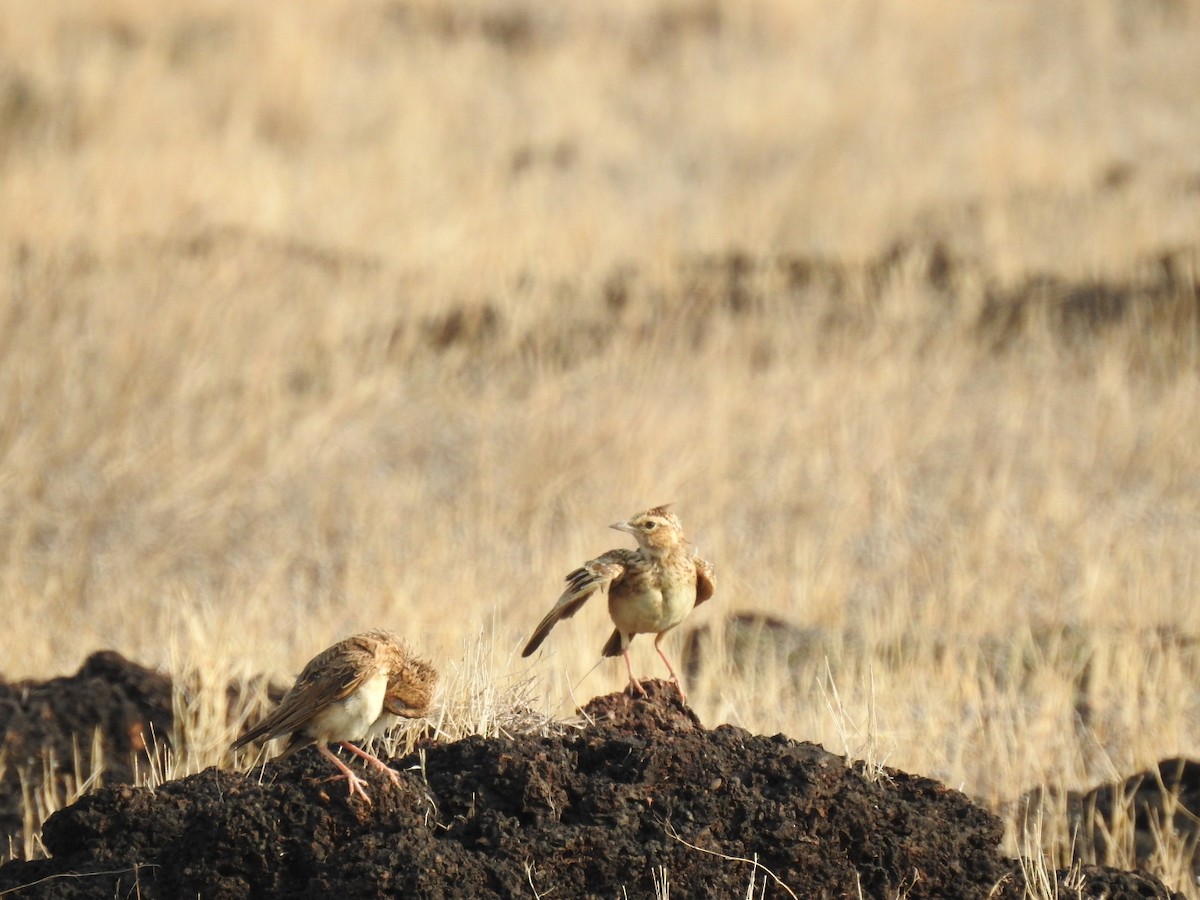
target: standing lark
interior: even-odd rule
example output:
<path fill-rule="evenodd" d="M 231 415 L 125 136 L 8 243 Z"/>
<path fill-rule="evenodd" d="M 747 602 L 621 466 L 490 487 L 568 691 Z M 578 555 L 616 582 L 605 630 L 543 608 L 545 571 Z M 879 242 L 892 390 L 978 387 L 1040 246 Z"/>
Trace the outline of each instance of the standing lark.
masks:
<path fill-rule="evenodd" d="M 635 634 L 655 633 L 655 649 L 663 660 L 684 702 L 687 698 L 682 683 L 660 645 L 664 634 L 682 622 L 695 606 L 709 599 L 715 591 L 713 565 L 691 552 L 684 537 L 680 521 L 664 504 L 609 527 L 632 534 L 639 544 L 636 550 L 614 549 L 567 574 L 567 588 L 549 613 L 543 618 L 521 654 L 528 658 L 542 643 L 557 621 L 573 616 L 591 595 L 607 590 L 609 614 L 617 628 L 601 651 L 605 657 L 624 656 L 631 686 L 645 697 L 646 691 L 633 674 L 628 647 Z"/>
<path fill-rule="evenodd" d="M 336 743 L 375 766 L 397 784 L 400 777 L 374 755 L 349 743 L 381 734 L 400 717 L 417 717 L 427 712 L 437 675 L 430 665 L 412 656 L 407 647 L 393 634 L 378 629 L 344 639 L 320 653 L 308 663 L 274 712 L 242 735 L 230 748 L 235 750 L 262 736 L 268 740 L 289 733 L 290 737 L 280 760 L 315 742 L 320 753 L 331 761 L 348 781 L 351 795 L 358 794 L 369 803 L 364 780 L 353 773 L 326 745 Z"/>

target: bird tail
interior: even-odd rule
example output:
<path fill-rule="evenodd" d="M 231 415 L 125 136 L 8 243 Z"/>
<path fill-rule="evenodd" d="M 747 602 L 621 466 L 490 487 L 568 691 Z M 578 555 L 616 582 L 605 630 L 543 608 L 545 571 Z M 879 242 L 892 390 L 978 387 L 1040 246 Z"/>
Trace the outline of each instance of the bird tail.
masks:
<path fill-rule="evenodd" d="M 621 655 L 623 650 L 621 633 L 618 629 L 614 631 L 602 649 L 602 657 L 615 657 Z"/>
<path fill-rule="evenodd" d="M 276 757 L 276 761 L 282 761 L 287 759 L 298 751 L 316 743 L 312 738 L 301 731 L 296 731 L 291 734 L 287 743 L 281 753 Z"/>

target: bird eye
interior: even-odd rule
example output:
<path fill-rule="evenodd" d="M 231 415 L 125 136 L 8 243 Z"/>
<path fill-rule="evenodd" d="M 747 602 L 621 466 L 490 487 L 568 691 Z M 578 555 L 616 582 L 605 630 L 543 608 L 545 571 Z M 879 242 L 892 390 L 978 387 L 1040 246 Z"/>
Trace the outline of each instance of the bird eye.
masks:
<path fill-rule="evenodd" d="M 657 523 L 653 520 L 646 522 L 643 526 L 644 530 L 649 531 L 653 530 L 656 527 Z"/>

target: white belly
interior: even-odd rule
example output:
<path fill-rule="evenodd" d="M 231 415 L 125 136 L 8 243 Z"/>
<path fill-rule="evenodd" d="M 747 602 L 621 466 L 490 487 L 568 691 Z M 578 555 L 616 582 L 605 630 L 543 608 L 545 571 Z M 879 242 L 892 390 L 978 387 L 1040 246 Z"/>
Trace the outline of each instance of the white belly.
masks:
<path fill-rule="evenodd" d="M 307 730 L 314 738 L 325 743 L 363 740 L 382 711 L 388 677 L 385 672 L 381 672 L 362 683 L 356 691 L 345 698 L 332 704 L 316 716 Z"/>

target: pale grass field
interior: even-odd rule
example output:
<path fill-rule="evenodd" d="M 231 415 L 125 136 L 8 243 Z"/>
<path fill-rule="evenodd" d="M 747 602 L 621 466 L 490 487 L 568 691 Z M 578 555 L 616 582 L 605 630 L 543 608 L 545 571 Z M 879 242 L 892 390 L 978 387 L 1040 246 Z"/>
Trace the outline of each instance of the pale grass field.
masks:
<path fill-rule="evenodd" d="M 518 651 L 574 564 L 627 540 L 606 524 L 667 500 L 718 571 L 718 595 L 688 625 L 749 608 L 910 650 L 896 665 L 815 665 L 799 679 L 706 677 L 691 693 L 702 720 L 785 734 L 941 780 L 994 804 L 1045 781 L 1075 788 L 1200 749 L 1200 713 L 1187 654 L 1144 637 L 1155 627 L 1200 635 L 1200 377 L 1195 311 L 1182 300 L 1176 330 L 1137 310 L 1120 327 L 1070 341 L 1036 315 L 1001 353 L 975 332 L 988 278 L 1007 286 L 1035 274 L 1129 280 L 1153 254 L 1200 244 L 1200 4 L 1163 3 L 719 2 L 550 4 L 467 2 L 261 4 L 60 1 L 0 4 L 0 591 L 5 617 L 0 669 L 8 679 L 67 673 L 100 647 L 208 684 L 166 777 L 221 762 L 232 731 L 216 686 L 264 672 L 286 681 L 322 646 L 367 626 L 394 627 L 443 668 L 445 736 L 545 725 L 625 680 L 619 659 L 588 673 L 610 628 L 601 602 L 558 627 L 535 659 Z M 765 265 L 783 253 L 855 266 L 901 241 L 909 248 L 880 292 L 784 294 L 763 274 L 761 302 L 747 314 L 697 299 L 688 261 L 736 250 Z M 1080 628 L 1093 655 L 1088 727 L 1075 724 L 1075 690 L 1049 663 L 999 687 L 973 677 L 973 653 L 939 659 L 939 642 L 970 648 L 1063 624 Z M 930 241 L 971 263 L 946 297 L 922 277 Z M 605 300 L 621 271 L 637 286 L 621 309 Z M 663 674 L 646 637 L 634 653 L 641 672 Z M 1173 886 L 1200 895 L 1168 858 L 1162 866 Z"/>

